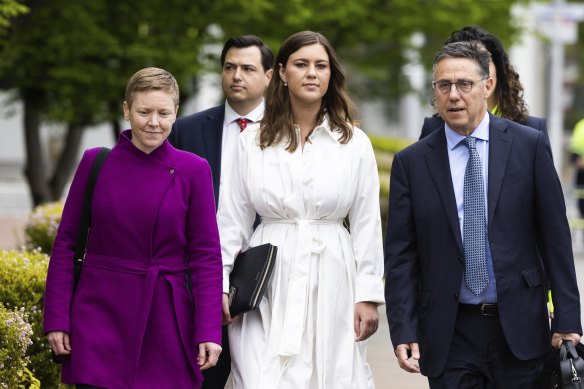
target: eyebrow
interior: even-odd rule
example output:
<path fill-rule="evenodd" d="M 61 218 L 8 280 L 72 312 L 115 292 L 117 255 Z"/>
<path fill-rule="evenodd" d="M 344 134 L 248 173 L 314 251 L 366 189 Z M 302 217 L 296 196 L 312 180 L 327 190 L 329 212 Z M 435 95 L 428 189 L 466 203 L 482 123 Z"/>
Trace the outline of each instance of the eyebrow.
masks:
<path fill-rule="evenodd" d="M 294 61 L 301 61 L 310 62 L 310 60 L 306 58 L 296 58 L 298 59 L 294 59 Z M 323 59 L 318 59 L 314 62 L 320 63 L 318 62 L 323 62 L 327 63 L 330 61 Z"/>
<path fill-rule="evenodd" d="M 256 68 L 256 65 L 248 63 L 237 64 L 233 62 L 224 62 L 224 64 L 223 66 L 229 65 L 233 66 L 250 67 Z"/>

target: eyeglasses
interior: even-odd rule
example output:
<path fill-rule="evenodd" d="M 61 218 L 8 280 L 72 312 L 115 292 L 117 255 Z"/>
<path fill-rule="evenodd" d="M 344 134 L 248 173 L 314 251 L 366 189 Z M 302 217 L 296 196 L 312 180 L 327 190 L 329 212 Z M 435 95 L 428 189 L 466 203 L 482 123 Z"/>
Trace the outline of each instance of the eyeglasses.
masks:
<path fill-rule="evenodd" d="M 488 79 L 488 76 L 477 81 L 463 80 L 459 80 L 455 82 L 451 82 L 447 80 L 441 80 L 432 82 L 433 89 L 443 95 L 450 93 L 453 83 L 456 87 L 457 91 L 461 94 L 466 94 L 470 93 L 475 82 L 482 81 Z"/>

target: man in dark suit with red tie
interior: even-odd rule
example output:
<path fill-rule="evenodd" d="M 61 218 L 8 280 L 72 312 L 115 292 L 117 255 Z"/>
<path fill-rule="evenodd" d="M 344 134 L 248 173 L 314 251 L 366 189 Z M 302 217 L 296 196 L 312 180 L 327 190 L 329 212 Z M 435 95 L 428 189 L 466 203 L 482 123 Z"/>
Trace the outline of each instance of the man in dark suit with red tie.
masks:
<path fill-rule="evenodd" d="M 493 82 L 489 75 L 489 53 L 474 42 L 456 42 L 444 46 L 435 56 L 433 90 L 439 115 L 446 123 L 425 138 L 395 155 L 391 175 L 388 223 L 385 245 L 386 267 L 386 305 L 391 337 L 400 368 L 410 372 L 420 372 L 428 377 L 430 388 L 533 388 L 542 369 L 544 356 L 552 346 L 557 348 L 564 341 L 578 342 L 581 334 L 580 305 L 570 235 L 562 189 L 544 133 L 488 113 L 486 101 L 493 89 Z M 544 274 L 548 277 L 553 293 L 555 312 L 550 326 L 546 302 Z"/>
<path fill-rule="evenodd" d="M 274 59 L 272 51 L 260 38 L 250 35 L 238 37 L 230 38 L 224 45 L 221 56 L 222 75 L 222 90 L 227 102 L 223 104 L 189 116 L 178 118 L 174 124 L 168 140 L 177 148 L 192 152 L 206 159 L 211 166 L 216 204 L 217 208 L 221 207 L 221 194 L 228 189 L 231 171 L 229 162 L 236 158 L 239 135 L 249 124 L 258 122 L 262 119 L 264 111 L 264 92 L 273 74 L 272 68 Z M 230 373 L 229 345 L 226 327 L 224 325 L 223 336 L 223 350 L 216 367 L 204 371 L 203 389 L 223 389 Z"/>

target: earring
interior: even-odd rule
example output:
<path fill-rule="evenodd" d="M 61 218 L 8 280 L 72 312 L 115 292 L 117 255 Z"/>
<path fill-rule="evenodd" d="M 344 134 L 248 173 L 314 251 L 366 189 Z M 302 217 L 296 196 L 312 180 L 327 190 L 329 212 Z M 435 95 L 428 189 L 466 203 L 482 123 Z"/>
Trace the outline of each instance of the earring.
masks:
<path fill-rule="evenodd" d="M 288 85 L 285 81 L 283 85 L 285 86 L 283 87 L 285 87 L 289 86 Z"/>

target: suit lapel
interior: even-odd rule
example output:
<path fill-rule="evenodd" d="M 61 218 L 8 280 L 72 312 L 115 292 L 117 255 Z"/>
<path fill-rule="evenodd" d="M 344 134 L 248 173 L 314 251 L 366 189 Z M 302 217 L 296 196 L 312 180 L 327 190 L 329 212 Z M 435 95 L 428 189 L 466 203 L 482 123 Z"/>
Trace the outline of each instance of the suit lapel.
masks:
<path fill-rule="evenodd" d="M 426 155 L 426 162 L 435 186 L 437 190 L 450 227 L 461 252 L 463 252 L 461 236 L 455 197 L 450 170 L 444 124 L 440 128 L 428 136 L 430 150 Z"/>
<path fill-rule="evenodd" d="M 219 190 L 221 167 L 221 153 L 222 141 L 223 125 L 225 108 L 224 104 L 217 107 L 207 115 L 207 120 L 201 124 L 203 141 L 205 149 L 206 158 L 211 167 L 213 179 L 216 206 L 218 203 Z"/>
<path fill-rule="evenodd" d="M 500 194 L 503 180 L 508 162 L 512 143 L 512 138 L 508 131 L 508 126 L 505 121 L 493 115 L 490 115 L 489 142 L 489 158 L 488 181 L 488 224 L 490 228 Z"/>

